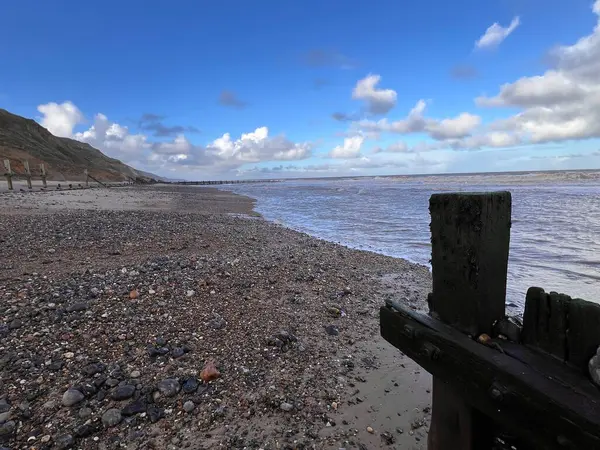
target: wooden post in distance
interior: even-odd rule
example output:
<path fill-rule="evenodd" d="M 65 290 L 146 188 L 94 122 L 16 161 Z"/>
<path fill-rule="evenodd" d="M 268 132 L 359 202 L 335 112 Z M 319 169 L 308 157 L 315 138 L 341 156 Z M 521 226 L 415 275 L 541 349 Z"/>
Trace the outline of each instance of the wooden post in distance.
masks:
<path fill-rule="evenodd" d="M 24 160 L 23 162 L 28 189 L 32 190 L 32 187 L 31 174 L 28 160 Z"/>
<path fill-rule="evenodd" d="M 8 190 L 13 190 L 12 175 L 10 162 L 9 158 L 4 160 L 5 171 L 5 175 L 7 182 Z"/>

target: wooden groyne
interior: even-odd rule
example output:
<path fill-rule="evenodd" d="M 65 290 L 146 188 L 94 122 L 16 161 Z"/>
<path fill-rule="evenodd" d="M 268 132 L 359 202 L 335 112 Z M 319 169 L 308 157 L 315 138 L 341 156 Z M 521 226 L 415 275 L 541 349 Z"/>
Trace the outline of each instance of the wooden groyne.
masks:
<path fill-rule="evenodd" d="M 176 181 L 168 182 L 168 184 L 185 185 L 222 185 L 239 184 L 262 183 L 271 183 L 281 181 L 279 180 L 232 180 L 228 181 L 220 180 L 207 180 L 203 181 Z"/>
<path fill-rule="evenodd" d="M 600 357 L 594 358 L 600 343 L 600 305 L 532 287 L 527 291 L 523 321 L 505 317 L 506 280 L 511 220 L 511 195 L 507 192 L 478 194 L 436 194 L 430 198 L 433 291 L 428 298 L 430 314 L 417 313 L 394 301 L 389 301 L 380 310 L 381 335 L 433 375 L 433 401 L 428 450 L 486 450 L 501 448 L 502 436 L 514 436 L 513 449 L 600 449 L 600 390 L 592 381 L 592 373 L 598 382 Z"/>

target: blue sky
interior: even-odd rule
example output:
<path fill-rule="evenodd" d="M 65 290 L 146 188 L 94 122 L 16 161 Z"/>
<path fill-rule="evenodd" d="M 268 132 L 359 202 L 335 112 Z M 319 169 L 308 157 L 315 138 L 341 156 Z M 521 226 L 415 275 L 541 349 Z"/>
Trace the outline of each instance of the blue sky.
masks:
<path fill-rule="evenodd" d="M 133 166 L 175 178 L 249 178 L 579 168 L 600 168 L 600 27 L 600 0 L 475 0 L 412 2 L 388 1 L 224 1 L 216 2 L 195 1 L 13 2 L 0 6 L 0 107 L 37 120 L 54 134 L 85 141 Z"/>

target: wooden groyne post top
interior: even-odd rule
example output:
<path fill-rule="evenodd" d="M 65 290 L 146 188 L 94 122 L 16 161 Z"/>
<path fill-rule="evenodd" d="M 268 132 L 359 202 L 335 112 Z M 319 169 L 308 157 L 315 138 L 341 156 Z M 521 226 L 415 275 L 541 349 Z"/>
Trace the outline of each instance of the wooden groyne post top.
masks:
<path fill-rule="evenodd" d="M 430 310 L 442 321 L 468 334 L 475 336 L 484 333 L 491 335 L 493 323 L 503 317 L 505 312 L 506 283 L 511 221 L 511 192 L 435 194 L 430 197 L 433 292 L 430 301 Z"/>
<path fill-rule="evenodd" d="M 433 291 L 429 299 L 430 313 L 443 322 L 472 336 L 484 333 L 491 335 L 494 322 L 504 317 L 505 307 L 506 282 L 511 220 L 511 192 L 493 192 L 489 193 L 452 193 L 432 195 L 430 199 Z M 489 449 L 492 445 L 493 435 L 493 424 L 489 418 L 471 406 L 439 377 L 434 376 L 431 427 L 429 433 L 429 450 L 445 450 L 451 448 L 465 450 Z"/>

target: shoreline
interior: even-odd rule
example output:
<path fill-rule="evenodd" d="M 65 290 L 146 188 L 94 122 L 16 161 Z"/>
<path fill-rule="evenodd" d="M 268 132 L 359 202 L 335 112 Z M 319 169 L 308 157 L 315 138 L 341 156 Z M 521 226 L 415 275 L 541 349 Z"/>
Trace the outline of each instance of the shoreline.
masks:
<path fill-rule="evenodd" d="M 390 439 L 399 445 L 426 448 L 431 377 L 379 337 L 378 309 L 387 296 L 398 297 L 416 309 L 422 308 L 431 283 L 425 267 L 366 251 L 349 249 L 261 219 L 251 221 L 254 200 L 234 194 L 181 187 L 150 187 L 56 192 L 38 196 L 0 196 L 1 245 L 10 258 L 3 263 L 0 290 L 5 305 L 2 309 L 2 350 L 0 395 L 10 407 L 0 429 L 4 445 L 20 448 L 29 437 L 31 445 L 71 438 L 79 449 L 116 448 L 122 441 L 130 448 L 210 448 L 221 444 L 229 448 L 294 448 L 379 448 Z M 143 402 L 146 411 L 120 418 L 120 424 L 106 427 L 101 418 L 112 407 L 124 412 L 128 403 Z M 209 360 L 214 360 L 222 377 L 199 386 L 191 394 L 184 391 Z M 96 382 L 100 385 L 72 408 L 61 405 L 65 389 Z M 161 381 L 178 378 L 178 393 L 160 392 Z M 134 386 L 134 393 L 126 400 L 114 399 L 119 386 Z M 92 364 L 104 364 L 104 370 L 91 376 L 84 370 Z M 165 416 L 153 423 L 150 416 L 158 411 Z M 151 349 L 161 352 L 168 353 L 150 356 Z"/>
<path fill-rule="evenodd" d="M 214 189 L 243 197 L 247 197 L 253 201 L 255 205 L 253 211 L 265 220 L 270 223 L 281 226 L 287 229 L 300 233 L 305 234 L 313 238 L 333 243 L 353 250 L 369 252 L 384 256 L 403 260 L 411 264 L 426 267 L 431 274 L 431 266 L 412 260 L 405 256 L 400 256 L 389 253 L 387 253 L 366 248 L 357 247 L 347 243 L 333 241 L 319 235 L 308 230 L 301 229 L 279 221 L 265 218 L 262 213 L 256 211 L 256 206 L 260 200 L 257 198 L 245 194 L 241 194 L 228 189 L 227 184 L 222 187 L 214 188 Z M 200 188 L 204 186 L 196 186 Z"/>

